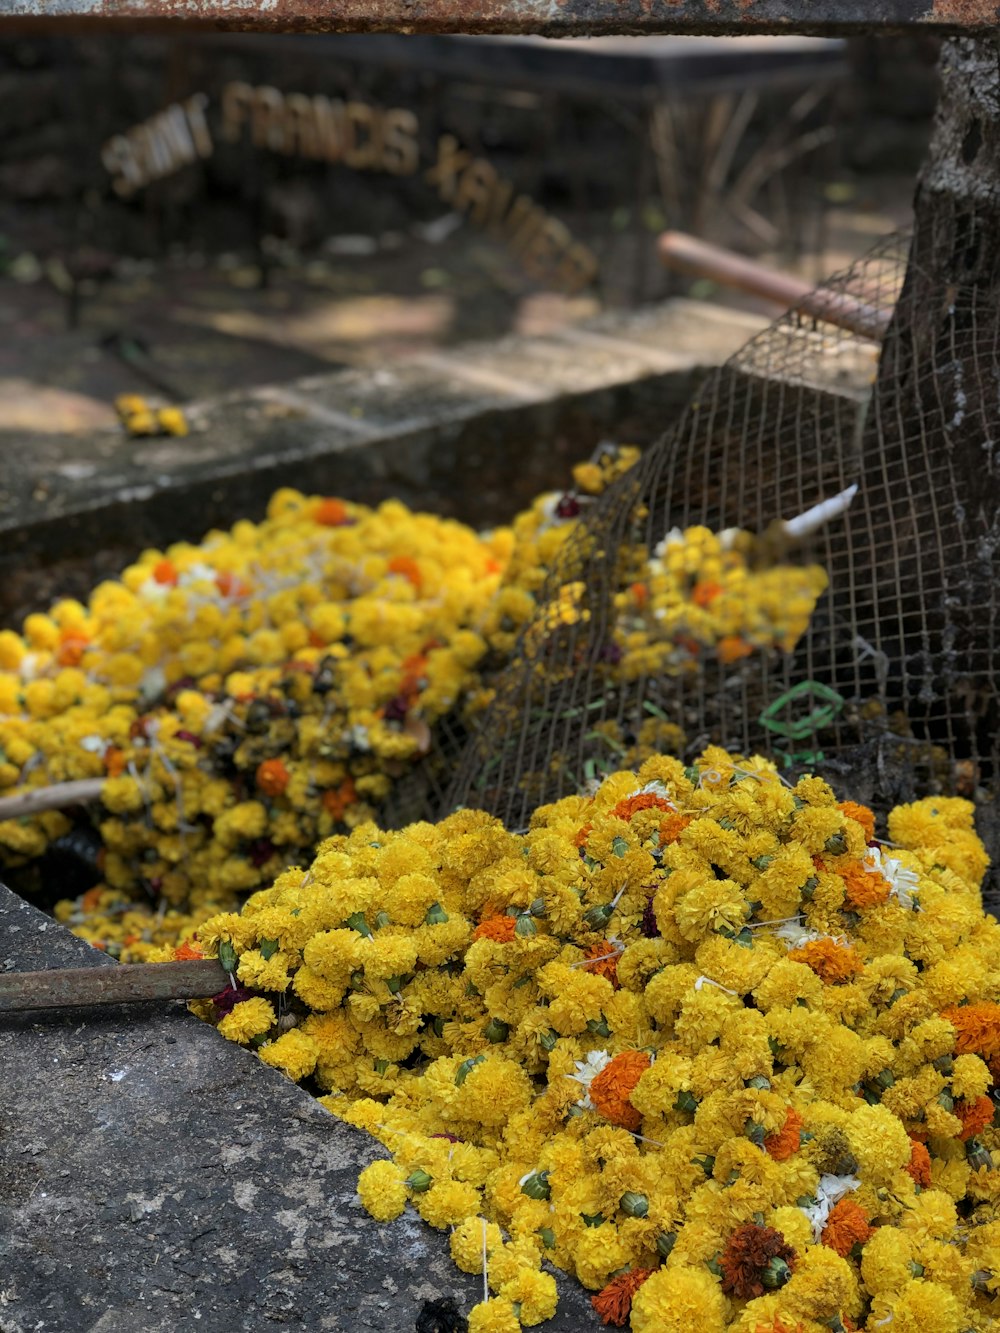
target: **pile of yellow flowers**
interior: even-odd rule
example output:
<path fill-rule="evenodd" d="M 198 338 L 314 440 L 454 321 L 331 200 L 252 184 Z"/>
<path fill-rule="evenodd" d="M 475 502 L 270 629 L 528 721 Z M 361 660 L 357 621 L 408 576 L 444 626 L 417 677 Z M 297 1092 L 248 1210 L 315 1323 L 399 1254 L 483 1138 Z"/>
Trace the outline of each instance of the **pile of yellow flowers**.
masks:
<path fill-rule="evenodd" d="M 320 839 L 381 814 L 397 780 L 435 749 L 435 727 L 448 714 L 474 727 L 525 626 L 537 634 L 587 620 L 582 585 L 568 583 L 547 616 L 538 615 L 538 600 L 589 504 L 636 465 L 638 450 L 608 446 L 573 471 L 573 490 L 541 497 L 513 525 L 487 534 L 388 502 L 375 509 L 285 489 L 272 497 L 265 520 L 143 555 L 117 579 L 97 586 L 86 605 L 68 598 L 25 620 L 22 633 L 0 631 L 0 795 L 81 779 L 101 780 L 99 805 L 0 821 L 0 865 L 27 866 L 66 841 L 95 863 L 99 882 L 78 899 L 59 902 L 55 915 L 84 938 L 126 961 L 140 961 L 161 944 L 179 940 L 215 911 L 237 908 L 240 898 L 311 855 Z M 822 570 L 780 563 L 758 568 L 750 533 L 671 532 L 653 554 L 637 545 L 624 549 L 616 620 L 603 656 L 608 682 L 697 669 L 700 652 L 729 662 L 755 651 L 791 650 L 826 583 Z M 685 745 L 683 730 L 653 707 L 628 746 L 612 724 L 595 724 L 601 756 L 593 771 Z"/>
<path fill-rule="evenodd" d="M 690 767 L 665 756 L 609 777 L 593 792 L 539 808 L 523 836 L 472 809 L 393 833 L 366 822 L 323 843 L 309 869 L 290 868 L 235 913 L 206 921 L 187 947 L 218 956 L 238 987 L 198 1006 L 228 1039 L 255 1046 L 261 1059 L 315 1090 L 331 1113 L 377 1137 L 392 1155 L 363 1170 L 358 1194 L 372 1216 L 388 1223 L 411 1204 L 430 1225 L 448 1230 L 455 1263 L 486 1278 L 491 1295 L 471 1310 L 470 1333 L 513 1333 L 553 1315 L 557 1290 L 545 1260 L 577 1275 L 604 1323 L 646 1333 L 826 1333 L 856 1329 L 943 1333 L 995 1329 L 1000 1308 L 1000 924 L 983 913 L 978 888 L 988 862 L 965 800 L 933 797 L 894 809 L 880 838 L 869 809 L 842 801 L 817 777 L 789 786 L 770 763 L 709 749 Z"/>
<path fill-rule="evenodd" d="M 96 910 L 120 914 L 139 895 L 196 913 L 270 881 L 288 863 L 309 856 L 321 837 L 371 816 L 404 770 L 427 751 L 434 722 L 455 706 L 470 682 L 486 644 L 475 628 L 494 592 L 511 546 L 507 531 L 482 538 L 462 524 L 408 511 L 393 501 L 374 509 L 285 490 L 274 495 L 264 523 L 240 522 L 228 533 L 212 532 L 200 543 L 147 552 L 119 578 L 96 587 L 86 606 L 67 599 L 25 621 L 23 634 L 0 632 L 0 793 L 77 779 L 102 778 L 98 824 L 103 885 L 82 905 L 65 905 L 60 914 L 87 934 L 86 917 Z M 0 822 L 0 856 L 10 864 L 38 857 L 72 826 L 63 812 Z"/>

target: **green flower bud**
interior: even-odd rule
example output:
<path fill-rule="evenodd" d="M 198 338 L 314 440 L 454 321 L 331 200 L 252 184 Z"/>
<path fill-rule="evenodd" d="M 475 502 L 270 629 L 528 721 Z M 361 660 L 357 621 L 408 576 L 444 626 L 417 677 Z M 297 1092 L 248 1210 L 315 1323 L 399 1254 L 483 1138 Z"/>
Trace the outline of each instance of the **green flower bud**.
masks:
<path fill-rule="evenodd" d="M 633 1218 L 643 1218 L 647 1216 L 649 1209 L 648 1199 L 645 1195 L 631 1191 L 627 1191 L 621 1198 L 619 1205 L 622 1212 Z"/>
<path fill-rule="evenodd" d="M 921 1263 L 914 1261 L 909 1261 L 908 1266 L 910 1272 L 913 1277 L 916 1278 L 923 1276 L 925 1269 Z"/>
<path fill-rule="evenodd" d="M 706 1155 L 703 1157 L 697 1157 L 692 1159 L 692 1163 L 701 1166 L 706 1176 L 711 1177 L 715 1164 L 715 1155 Z"/>
<path fill-rule="evenodd" d="M 837 856 L 845 854 L 847 850 L 847 842 L 844 833 L 838 832 L 827 839 L 824 848 L 827 853 L 831 855 Z"/>
<path fill-rule="evenodd" d="M 551 1028 L 539 1035 L 538 1041 L 544 1051 L 551 1052 L 554 1048 L 558 1040 L 558 1034 Z"/>
<path fill-rule="evenodd" d="M 374 928 L 378 930 L 382 929 L 391 924 L 391 919 L 388 913 L 383 910 L 378 912 L 374 921 Z"/>
<path fill-rule="evenodd" d="M 768 1262 L 761 1275 L 761 1281 L 766 1290 L 776 1290 L 785 1284 L 791 1276 L 791 1269 L 785 1260 L 774 1255 Z"/>
<path fill-rule="evenodd" d="M 697 1111 L 699 1103 L 698 1099 L 688 1090 L 680 1090 L 672 1108 L 682 1113 L 692 1114 Z"/>
<path fill-rule="evenodd" d="M 612 842 L 612 851 L 615 856 L 622 859 L 628 852 L 628 844 L 627 840 L 617 835 Z"/>
<path fill-rule="evenodd" d="M 819 884 L 818 876 L 810 876 L 803 885 L 800 891 L 801 898 L 806 901 L 811 901 Z"/>
<path fill-rule="evenodd" d="M 532 901 L 529 907 L 529 911 L 532 916 L 537 918 L 541 918 L 545 917 L 547 910 L 544 898 L 538 897 Z"/>
<path fill-rule="evenodd" d="M 454 1081 L 456 1086 L 461 1086 L 464 1082 L 473 1068 L 485 1060 L 484 1054 L 464 1060 L 458 1067 L 456 1071 Z"/>
<path fill-rule="evenodd" d="M 768 854 L 754 859 L 750 862 L 754 867 L 761 872 L 766 871 L 775 858 L 773 855 Z"/>
<path fill-rule="evenodd" d="M 549 1171 L 543 1171 L 530 1174 L 521 1186 L 521 1192 L 530 1198 L 537 1200 L 546 1200 L 550 1198 Z"/>
<path fill-rule="evenodd" d="M 403 980 L 402 975 L 397 975 L 386 979 L 385 983 L 391 994 L 398 994 L 402 988 Z"/>
<path fill-rule="evenodd" d="M 492 1017 L 484 1030 L 484 1034 L 491 1043 L 496 1044 L 506 1041 L 509 1035 L 510 1029 L 508 1024 L 494 1017 Z"/>
<path fill-rule="evenodd" d="M 555 1238 L 554 1233 L 550 1228 L 542 1227 L 537 1233 L 542 1240 L 544 1246 L 549 1249 L 555 1248 Z"/>
<path fill-rule="evenodd" d="M 585 913 L 584 920 L 586 924 L 596 930 L 603 930 L 611 919 L 614 909 L 610 903 L 606 903 L 591 908 Z"/>
<path fill-rule="evenodd" d="M 588 1020 L 587 1025 L 588 1031 L 603 1038 L 607 1038 L 611 1036 L 611 1031 L 603 1015 L 600 1020 Z"/>
<path fill-rule="evenodd" d="M 373 1065 L 374 1071 L 380 1075 L 384 1075 L 390 1065 L 390 1061 L 379 1058 L 374 1060 Z"/>
<path fill-rule="evenodd" d="M 673 1232 L 659 1234 L 656 1241 L 656 1248 L 659 1255 L 664 1259 L 668 1258 L 673 1249 L 677 1239 L 677 1233 Z"/>
<path fill-rule="evenodd" d="M 260 941 L 260 951 L 265 961 L 270 960 L 278 950 L 278 939 L 264 939 Z"/>
<path fill-rule="evenodd" d="M 588 1228 L 596 1228 L 603 1224 L 605 1219 L 602 1213 L 599 1212 L 593 1215 L 581 1214 L 582 1219 Z"/>
<path fill-rule="evenodd" d="M 759 1123 L 748 1121 L 747 1126 L 747 1136 L 756 1146 L 763 1147 L 764 1140 L 767 1136 L 765 1127 Z"/>
<path fill-rule="evenodd" d="M 771 1085 L 770 1080 L 761 1075 L 757 1075 L 748 1080 L 746 1086 L 749 1088 L 757 1090 L 765 1090 L 770 1089 Z"/>
<path fill-rule="evenodd" d="M 984 1269 L 980 1269 L 975 1271 L 971 1279 L 971 1284 L 976 1291 L 983 1293 L 988 1293 L 989 1289 L 989 1284 L 993 1281 L 994 1275 L 993 1270 Z"/>
<path fill-rule="evenodd" d="M 424 917 L 425 924 L 433 925 L 446 923 L 449 919 L 448 915 L 441 906 L 440 903 L 435 902 L 428 910 Z"/>
<path fill-rule="evenodd" d="M 975 1171 L 983 1169 L 992 1170 L 993 1166 L 993 1159 L 991 1153 L 979 1140 L 972 1138 L 966 1143 L 966 1157 L 970 1170 Z"/>
<path fill-rule="evenodd" d="M 363 912 L 354 912 L 346 920 L 344 924 L 346 928 L 350 928 L 355 930 L 365 938 L 371 938 L 372 934 Z"/>
<path fill-rule="evenodd" d="M 515 935 L 519 937 L 530 937 L 537 934 L 537 927 L 530 914 L 522 913 L 517 918 L 515 926 Z"/>
<path fill-rule="evenodd" d="M 238 957 L 233 947 L 232 943 L 228 940 L 221 940 L 219 946 L 219 951 L 218 955 L 220 964 L 225 971 L 231 974 L 236 970 L 238 963 Z"/>
<path fill-rule="evenodd" d="M 413 1192 L 418 1193 L 426 1192 L 432 1183 L 432 1178 L 427 1172 L 422 1169 L 418 1168 L 404 1181 L 405 1186 Z"/>
<path fill-rule="evenodd" d="M 954 1109 L 954 1100 L 947 1090 L 943 1090 L 938 1096 L 938 1103 L 945 1111 L 951 1113 Z"/>

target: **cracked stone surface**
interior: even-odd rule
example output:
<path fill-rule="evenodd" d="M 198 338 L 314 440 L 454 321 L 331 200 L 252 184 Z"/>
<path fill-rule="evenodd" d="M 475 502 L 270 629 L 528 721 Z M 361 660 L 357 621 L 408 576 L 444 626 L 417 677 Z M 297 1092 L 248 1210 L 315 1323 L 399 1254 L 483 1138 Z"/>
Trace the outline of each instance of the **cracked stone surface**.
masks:
<path fill-rule="evenodd" d="M 481 1294 L 481 1284 L 452 1265 L 445 1234 L 429 1229 L 414 1213 L 381 1227 L 362 1210 L 355 1192 L 356 1173 L 383 1150 L 371 1138 L 333 1119 L 311 1096 L 174 1004 L 0 1015 L 0 1333 L 260 1333 L 273 1327 L 358 1333 L 411 1333 L 424 1300 L 453 1295 L 465 1313 Z M 0 971 L 116 965 L 0 885 Z M 560 1275 L 560 1309 L 546 1331 L 574 1333 L 600 1328 L 583 1289 Z"/>

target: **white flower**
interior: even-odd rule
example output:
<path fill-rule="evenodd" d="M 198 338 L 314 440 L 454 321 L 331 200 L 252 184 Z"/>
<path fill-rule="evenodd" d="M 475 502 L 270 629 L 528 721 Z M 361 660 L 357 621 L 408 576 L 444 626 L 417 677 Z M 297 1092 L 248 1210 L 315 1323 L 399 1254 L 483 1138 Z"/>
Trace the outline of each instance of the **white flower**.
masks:
<path fill-rule="evenodd" d="M 581 1084 L 584 1090 L 584 1096 L 578 1100 L 577 1104 L 587 1111 L 596 1109 L 589 1095 L 590 1084 L 596 1076 L 604 1070 L 611 1061 L 612 1057 L 606 1050 L 590 1051 L 583 1061 L 575 1061 L 575 1067 L 577 1072 L 566 1076 Z"/>
<path fill-rule="evenodd" d="M 186 586 L 198 582 L 205 582 L 214 583 L 216 576 L 216 569 L 204 562 L 194 562 L 187 570 L 181 573 L 178 581 L 181 586 Z"/>
<path fill-rule="evenodd" d="M 900 859 L 885 855 L 880 847 L 869 847 L 863 858 L 866 872 L 871 873 L 879 873 L 890 884 L 890 897 L 895 897 L 901 906 L 906 909 L 912 909 L 915 905 L 919 891 L 919 877 L 916 872 L 903 866 Z"/>
<path fill-rule="evenodd" d="M 673 810 L 677 808 L 670 798 L 668 789 L 665 784 L 658 780 L 655 780 L 628 794 L 630 798 L 636 796 L 647 794 L 651 794 L 665 801 L 668 806 Z"/>
<path fill-rule="evenodd" d="M 775 937 L 784 940 L 793 948 L 800 948 L 805 944 L 822 938 L 821 933 L 805 926 L 800 917 L 794 917 L 781 925 L 775 932 Z"/>
<path fill-rule="evenodd" d="M 22 680 L 26 681 L 30 681 L 34 679 L 38 669 L 38 655 L 34 653 L 28 653 L 22 659 L 19 666 L 19 673 Z"/>
<path fill-rule="evenodd" d="M 709 985 L 719 989 L 730 995 L 734 996 L 739 995 L 737 991 L 728 988 L 706 976 L 700 975 L 694 983 L 694 989 L 699 992 L 705 985 Z"/>
<path fill-rule="evenodd" d="M 822 1174 L 816 1191 L 817 1203 L 802 1208 L 812 1226 L 814 1242 L 819 1244 L 821 1235 L 834 1205 L 860 1186 L 860 1180 L 852 1175 L 839 1176 L 827 1174 Z"/>
<path fill-rule="evenodd" d="M 362 725 L 356 724 L 345 734 L 344 739 L 348 741 L 356 750 L 366 752 L 370 750 L 369 736 L 368 729 Z"/>
<path fill-rule="evenodd" d="M 90 753 L 103 755 L 110 743 L 98 735 L 92 734 L 81 739 L 79 743 L 82 748 Z"/>
<path fill-rule="evenodd" d="M 673 527 L 657 545 L 654 549 L 654 556 L 658 559 L 662 559 L 667 550 L 672 546 L 682 546 L 686 543 L 683 531 L 678 527 Z"/>
<path fill-rule="evenodd" d="M 148 601 L 157 602 L 163 602 L 171 591 L 171 585 L 167 583 L 160 583 L 154 577 L 149 577 L 138 587 L 137 596 Z"/>
<path fill-rule="evenodd" d="M 142 701 L 146 703 L 160 696 L 167 689 L 167 680 L 164 670 L 158 666 L 154 666 L 147 669 L 141 678 L 139 688 Z"/>

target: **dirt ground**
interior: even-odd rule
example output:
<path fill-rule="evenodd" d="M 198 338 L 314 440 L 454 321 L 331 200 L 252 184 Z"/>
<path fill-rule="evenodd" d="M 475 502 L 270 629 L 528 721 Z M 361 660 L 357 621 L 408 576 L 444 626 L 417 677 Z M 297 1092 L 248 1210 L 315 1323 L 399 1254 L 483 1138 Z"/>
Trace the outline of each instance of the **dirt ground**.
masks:
<path fill-rule="evenodd" d="M 331 235 L 320 255 L 307 259 L 280 254 L 264 276 L 255 254 L 206 254 L 178 251 L 157 262 L 121 259 L 106 276 L 88 283 L 72 328 L 66 284 L 57 266 L 33 253 L 30 234 L 18 234 L 17 217 L 8 215 L 0 274 L 0 427 L 34 431 L 75 431 L 114 421 L 113 399 L 118 393 L 155 392 L 183 401 L 345 366 L 391 362 L 440 346 L 516 332 L 537 332 L 586 319 L 606 305 L 631 300 L 637 264 L 635 230 L 615 231 L 613 219 L 601 219 L 589 239 L 603 251 L 604 290 L 568 297 L 534 288 L 501 246 L 445 214 L 439 225 L 377 235 Z M 912 180 L 880 178 L 873 184 L 840 186 L 826 212 L 823 241 L 791 266 L 813 282 L 850 262 L 886 233 L 907 223 Z M 700 282 L 659 274 L 651 252 L 646 255 L 644 294 L 648 300 L 676 290 L 740 307 L 767 310 L 768 306 Z"/>

